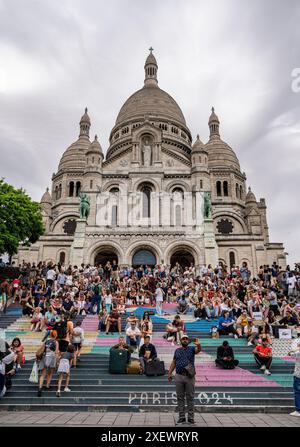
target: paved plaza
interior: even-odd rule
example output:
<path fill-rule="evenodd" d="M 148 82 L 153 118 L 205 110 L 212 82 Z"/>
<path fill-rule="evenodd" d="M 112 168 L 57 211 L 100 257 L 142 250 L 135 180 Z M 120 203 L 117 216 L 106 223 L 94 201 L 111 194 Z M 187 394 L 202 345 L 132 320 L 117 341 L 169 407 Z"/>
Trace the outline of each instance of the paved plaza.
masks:
<path fill-rule="evenodd" d="M 0 427 L 15 426 L 23 427 L 28 426 L 34 427 L 47 426 L 57 427 L 64 426 L 68 427 L 77 426 L 118 427 L 174 427 L 178 416 L 176 413 L 130 413 L 104 412 L 100 413 L 92 412 L 25 412 L 0 412 Z M 196 427 L 300 427 L 300 418 L 295 417 L 285 414 L 242 413 L 204 413 L 195 415 Z M 191 428 L 187 424 L 186 428 Z"/>

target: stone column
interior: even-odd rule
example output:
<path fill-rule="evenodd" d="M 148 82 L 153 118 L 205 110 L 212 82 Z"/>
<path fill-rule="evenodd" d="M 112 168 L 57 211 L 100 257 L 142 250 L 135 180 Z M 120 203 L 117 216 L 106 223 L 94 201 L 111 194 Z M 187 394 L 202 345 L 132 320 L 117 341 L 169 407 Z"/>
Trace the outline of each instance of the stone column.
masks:
<path fill-rule="evenodd" d="M 170 194 L 166 192 L 162 192 L 161 194 L 162 206 L 162 216 L 161 220 L 162 224 L 162 227 L 169 227 L 170 225 Z"/>
<path fill-rule="evenodd" d="M 197 227 L 200 227 L 203 223 L 203 209 L 202 211 L 203 205 L 203 195 L 201 192 L 197 191 L 195 192 L 196 198 L 196 211 L 195 215 L 196 221 L 195 223 Z"/>
<path fill-rule="evenodd" d="M 75 265 L 80 266 L 80 264 L 84 262 L 84 247 L 85 243 L 86 225 L 87 224 L 86 219 L 77 219 L 76 224 L 76 228 L 73 242 L 71 246 L 70 253 L 70 264 L 74 266 Z"/>
<path fill-rule="evenodd" d="M 216 267 L 218 263 L 218 247 L 215 238 L 215 236 L 213 220 L 204 218 L 204 237 L 205 257 L 205 261 L 206 265 L 210 264 L 213 266 L 211 267 Z"/>
<path fill-rule="evenodd" d="M 185 226 L 189 226 L 189 227 L 194 225 L 193 212 L 193 207 L 192 194 L 191 192 L 187 192 L 185 193 L 184 194 L 184 202 L 183 200 L 184 206 L 184 218 L 183 222 Z"/>
<path fill-rule="evenodd" d="M 128 222 L 128 196 L 127 191 L 125 192 L 120 192 L 119 197 L 118 210 L 119 220 L 118 224 L 121 226 L 127 226 Z"/>
<path fill-rule="evenodd" d="M 152 193 L 151 194 L 151 216 L 150 223 L 151 221 L 151 226 L 159 226 L 159 193 L 155 192 L 154 192 Z"/>

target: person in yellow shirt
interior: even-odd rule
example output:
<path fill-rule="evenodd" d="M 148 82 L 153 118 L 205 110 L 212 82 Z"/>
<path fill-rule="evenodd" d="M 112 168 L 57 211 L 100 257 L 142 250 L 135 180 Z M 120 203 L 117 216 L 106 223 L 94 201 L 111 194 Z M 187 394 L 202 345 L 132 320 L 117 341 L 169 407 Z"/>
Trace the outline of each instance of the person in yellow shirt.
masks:
<path fill-rule="evenodd" d="M 250 318 L 248 315 L 246 310 L 244 310 L 240 316 L 238 318 L 236 322 L 236 328 L 238 336 L 241 337 L 244 335 L 247 336 L 248 332 L 249 332 Z"/>

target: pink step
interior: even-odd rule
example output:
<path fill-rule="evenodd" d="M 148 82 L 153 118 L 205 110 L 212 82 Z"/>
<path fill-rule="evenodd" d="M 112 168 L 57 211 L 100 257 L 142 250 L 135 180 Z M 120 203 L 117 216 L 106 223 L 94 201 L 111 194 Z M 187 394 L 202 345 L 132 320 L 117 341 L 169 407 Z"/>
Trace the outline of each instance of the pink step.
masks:
<path fill-rule="evenodd" d="M 110 338 L 111 339 L 107 338 L 106 339 L 104 338 L 100 339 L 98 338 L 95 343 L 95 346 L 111 346 L 116 345 L 119 341 L 119 339 L 117 338 L 114 339 Z"/>

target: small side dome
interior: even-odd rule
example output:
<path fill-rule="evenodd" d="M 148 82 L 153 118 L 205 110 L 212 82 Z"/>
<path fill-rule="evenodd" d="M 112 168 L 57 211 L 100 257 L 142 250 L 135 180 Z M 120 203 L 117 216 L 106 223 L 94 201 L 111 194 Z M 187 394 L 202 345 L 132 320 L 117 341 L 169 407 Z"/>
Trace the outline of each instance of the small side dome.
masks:
<path fill-rule="evenodd" d="M 81 118 L 80 123 L 80 124 L 83 123 L 91 124 L 90 118 L 87 112 L 88 112 L 87 106 L 85 109 L 85 112 Z"/>
<path fill-rule="evenodd" d="M 215 111 L 214 107 L 212 107 L 211 112 L 212 112 L 209 118 L 209 120 L 208 124 L 210 125 L 212 123 L 216 123 L 220 124 L 220 122 L 218 116 L 216 115 L 214 109 Z"/>
<path fill-rule="evenodd" d="M 256 198 L 250 187 L 249 186 L 248 192 L 246 196 L 246 205 L 253 204 L 257 204 Z"/>
<path fill-rule="evenodd" d="M 52 205 L 52 200 L 51 196 L 49 192 L 49 188 L 47 187 L 45 192 L 42 197 L 40 203 L 43 204 L 48 204 Z"/>
<path fill-rule="evenodd" d="M 197 134 L 197 138 L 192 147 L 192 152 L 196 152 L 200 151 L 203 152 L 207 152 L 204 144 L 201 140 L 199 136 L 199 134 Z"/>
<path fill-rule="evenodd" d="M 98 138 L 96 134 L 94 139 L 95 140 L 91 143 L 86 153 L 87 154 L 91 153 L 95 153 L 103 155 L 102 147 L 101 146 L 98 140 Z"/>
<path fill-rule="evenodd" d="M 146 65 L 150 64 L 158 66 L 157 63 L 156 59 L 152 52 L 153 50 L 154 49 L 150 48 L 150 53 L 147 58 L 145 62 L 145 68 L 146 66 Z"/>

